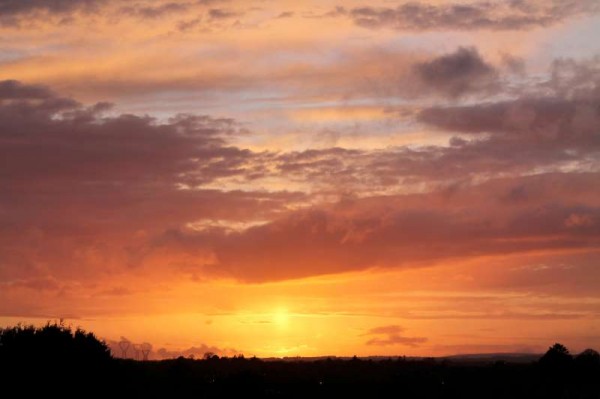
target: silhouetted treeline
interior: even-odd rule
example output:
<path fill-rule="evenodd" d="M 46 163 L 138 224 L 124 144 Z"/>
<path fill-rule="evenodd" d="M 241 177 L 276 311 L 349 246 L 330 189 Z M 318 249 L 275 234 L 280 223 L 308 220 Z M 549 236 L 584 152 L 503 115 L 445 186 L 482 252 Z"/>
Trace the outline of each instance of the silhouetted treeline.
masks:
<path fill-rule="evenodd" d="M 175 398 L 180 397 L 205 397 L 366 398 L 392 397 L 400 398 L 547 398 L 600 399 L 600 356 L 595 350 L 587 350 L 573 357 L 563 345 L 555 344 L 539 360 L 526 363 L 515 363 L 482 359 L 476 362 L 457 359 L 396 359 L 376 360 L 331 358 L 311 361 L 269 360 L 242 357 L 222 358 L 212 355 L 200 360 L 181 358 L 170 360 L 141 362 L 132 360 L 112 358 L 105 344 L 95 338 L 93 334 L 56 324 L 50 324 L 42 328 L 18 327 L 0 330 L 0 366 L 2 387 L 18 386 L 24 394 L 42 393 L 55 388 L 61 397 L 84 397 L 102 395 Z"/>
<path fill-rule="evenodd" d="M 81 329 L 73 329 L 60 323 L 49 324 L 40 328 L 19 325 L 15 327 L 0 329 L 0 388 L 6 388 L 12 385 L 21 388 L 20 392 L 42 391 L 51 390 L 57 387 L 72 387 L 82 385 L 90 387 L 103 384 L 115 367 L 115 363 L 107 346 L 91 333 L 86 332 Z"/>

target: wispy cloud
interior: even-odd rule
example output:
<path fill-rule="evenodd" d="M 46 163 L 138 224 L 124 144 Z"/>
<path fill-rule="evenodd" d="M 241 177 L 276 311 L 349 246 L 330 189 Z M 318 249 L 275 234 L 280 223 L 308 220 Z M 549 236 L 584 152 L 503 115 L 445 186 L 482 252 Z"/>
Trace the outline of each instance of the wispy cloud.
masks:
<path fill-rule="evenodd" d="M 399 345 L 412 347 L 416 347 L 428 341 L 426 337 L 408 337 L 403 335 L 404 331 L 402 327 L 395 325 L 391 325 L 387 326 L 377 327 L 371 329 L 363 335 L 372 336 L 366 343 L 366 345 L 373 346 L 390 346 Z"/>

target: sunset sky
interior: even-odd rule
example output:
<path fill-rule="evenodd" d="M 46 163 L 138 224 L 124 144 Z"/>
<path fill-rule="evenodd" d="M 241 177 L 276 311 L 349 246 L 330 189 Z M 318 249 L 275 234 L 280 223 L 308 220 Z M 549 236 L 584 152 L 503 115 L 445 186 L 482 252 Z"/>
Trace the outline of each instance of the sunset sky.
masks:
<path fill-rule="evenodd" d="M 112 345 L 121 339 L 152 344 L 154 358 L 211 352 L 251 356 L 392 355 L 440 356 L 463 353 L 542 352 L 557 341 L 575 352 L 600 346 L 600 6 L 599 0 L 418 1 L 372 0 L 0 0 L 0 326 L 58 320 L 93 331 Z"/>

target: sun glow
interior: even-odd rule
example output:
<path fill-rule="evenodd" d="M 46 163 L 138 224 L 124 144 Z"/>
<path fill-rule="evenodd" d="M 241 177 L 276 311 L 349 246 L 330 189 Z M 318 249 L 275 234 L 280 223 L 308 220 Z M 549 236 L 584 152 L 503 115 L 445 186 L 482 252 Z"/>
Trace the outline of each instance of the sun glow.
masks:
<path fill-rule="evenodd" d="M 290 314 L 287 309 L 282 307 L 283 308 L 278 308 L 273 312 L 272 316 L 272 320 L 274 324 L 280 327 L 286 327 L 289 325 L 290 321 Z"/>

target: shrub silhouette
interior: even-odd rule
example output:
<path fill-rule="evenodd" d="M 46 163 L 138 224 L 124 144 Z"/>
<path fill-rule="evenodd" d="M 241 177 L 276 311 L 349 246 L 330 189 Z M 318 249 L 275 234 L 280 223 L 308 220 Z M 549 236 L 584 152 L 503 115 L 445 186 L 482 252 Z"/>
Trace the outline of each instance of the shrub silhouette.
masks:
<path fill-rule="evenodd" d="M 12 327 L 0 329 L 0 377 L 3 387 L 26 388 L 29 393 L 35 393 L 42 392 L 50 386 L 78 386 L 97 387 L 96 391 L 102 392 L 107 389 L 101 383 L 108 378 L 111 368 L 112 358 L 109 349 L 105 343 L 97 339 L 93 334 L 78 328 L 74 330 L 70 327 L 60 323 L 49 323 L 42 327 L 27 326 L 19 325 Z"/>
<path fill-rule="evenodd" d="M 79 328 L 72 330 L 70 326 L 66 326 L 61 323 L 48 323 L 40 328 L 19 325 L 12 327 L 0 329 L 0 362 L 34 361 L 38 362 L 55 361 L 59 359 L 63 361 L 90 362 L 101 362 L 109 360 L 111 356 L 109 348 L 104 342 L 97 339 L 93 333 L 88 333 Z"/>

